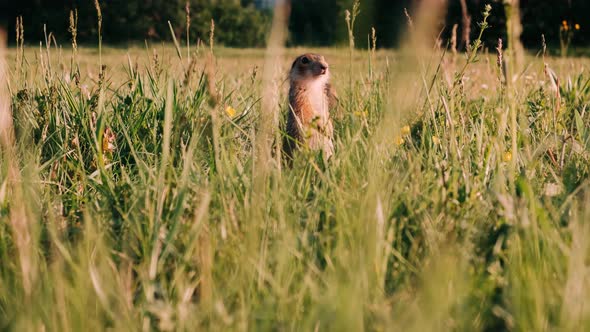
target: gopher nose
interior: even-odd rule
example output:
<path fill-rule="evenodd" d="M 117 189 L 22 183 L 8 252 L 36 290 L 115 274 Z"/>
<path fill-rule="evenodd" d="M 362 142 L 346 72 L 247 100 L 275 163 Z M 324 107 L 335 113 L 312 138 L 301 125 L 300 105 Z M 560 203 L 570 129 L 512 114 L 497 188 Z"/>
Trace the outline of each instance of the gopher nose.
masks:
<path fill-rule="evenodd" d="M 323 64 L 320 64 L 321 75 L 322 74 L 326 74 L 328 68 L 327 65 Z"/>

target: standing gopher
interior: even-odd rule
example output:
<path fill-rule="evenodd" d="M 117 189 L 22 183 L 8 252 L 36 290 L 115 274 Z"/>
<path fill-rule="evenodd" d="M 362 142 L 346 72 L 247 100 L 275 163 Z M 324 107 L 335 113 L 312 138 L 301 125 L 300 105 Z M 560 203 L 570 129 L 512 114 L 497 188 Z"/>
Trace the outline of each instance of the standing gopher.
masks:
<path fill-rule="evenodd" d="M 305 54 L 300 56 L 294 61 L 289 74 L 290 85 L 289 96 L 289 107 L 286 131 L 287 136 L 283 145 L 287 160 L 292 160 L 294 151 L 299 148 L 305 148 L 315 151 L 321 150 L 324 160 L 328 160 L 334 152 L 333 139 L 333 127 L 329 112 L 331 108 L 335 106 L 336 98 L 329 81 L 330 76 L 329 67 L 323 56 L 315 54 Z"/>

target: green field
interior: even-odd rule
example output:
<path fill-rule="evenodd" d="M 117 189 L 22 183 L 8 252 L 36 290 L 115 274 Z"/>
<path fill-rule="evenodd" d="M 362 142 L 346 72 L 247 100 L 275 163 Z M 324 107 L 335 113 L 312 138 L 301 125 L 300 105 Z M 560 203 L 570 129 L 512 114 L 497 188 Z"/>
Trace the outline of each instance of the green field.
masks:
<path fill-rule="evenodd" d="M 186 46 L 156 45 L 126 49 L 51 47 L 9 48 L 7 76 L 0 73 L 0 113 L 12 109 L 14 135 L 0 136 L 0 329 L 23 331 L 176 330 L 255 331 L 376 331 L 583 330 L 590 327 L 590 192 L 590 111 L 590 58 L 552 58 L 528 54 L 520 64 L 507 52 L 500 70 L 492 45 L 470 58 L 441 49 L 426 53 L 337 49 L 283 49 L 275 62 L 268 51 Z M 326 56 L 339 97 L 339 107 L 333 111 L 336 153 L 327 164 L 313 152 L 299 152 L 291 169 L 281 162 L 281 128 L 287 109 L 288 71 L 295 56 L 312 50 Z M 5 118 L 0 127 L 10 131 Z"/>

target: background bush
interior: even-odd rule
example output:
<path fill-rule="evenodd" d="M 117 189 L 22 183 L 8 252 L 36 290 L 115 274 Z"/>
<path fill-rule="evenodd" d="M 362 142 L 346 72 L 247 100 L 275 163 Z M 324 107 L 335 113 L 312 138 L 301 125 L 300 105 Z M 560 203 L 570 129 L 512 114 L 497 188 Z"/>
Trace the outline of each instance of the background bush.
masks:
<path fill-rule="evenodd" d="M 103 18 L 103 40 L 107 43 L 141 42 L 145 40 L 158 41 L 171 39 L 168 21 L 172 23 L 177 37 L 184 38 L 186 29 L 185 0 L 118 0 L 106 1 L 100 1 Z M 264 46 L 271 16 L 269 12 L 255 9 L 253 5 L 243 5 L 233 0 L 190 0 L 191 14 L 191 39 L 208 40 L 211 18 L 216 21 L 216 41 L 227 46 L 248 47 Z M 60 0 L 54 1 L 24 0 L 19 2 L 7 3 L 0 6 L 0 22 L 9 27 L 9 34 L 14 35 L 14 23 L 18 14 L 24 17 L 25 37 L 30 43 L 43 39 L 43 25 L 47 24 L 47 32 L 53 32 L 59 42 L 69 39 L 68 26 L 69 11 L 77 8 L 79 16 L 78 36 L 81 43 L 95 43 L 97 34 L 96 12 L 93 0 Z"/>
<path fill-rule="evenodd" d="M 183 38 L 185 29 L 185 0 L 101 0 L 105 43 L 116 43 L 171 40 L 167 21 L 170 20 L 175 28 L 177 37 Z M 227 46 L 248 47 L 263 46 L 270 26 L 272 11 L 256 9 L 254 0 L 190 0 L 191 10 L 191 38 L 208 39 L 211 18 L 216 21 L 216 41 Z M 24 17 L 26 40 L 35 43 L 43 38 L 43 25 L 47 24 L 47 32 L 53 32 L 59 43 L 68 39 L 68 16 L 70 10 L 77 8 L 79 13 L 79 40 L 83 43 L 96 43 L 96 14 L 93 0 L 22 0 L 0 3 L 0 23 L 8 27 L 10 36 L 14 36 L 13 25 L 18 14 Z M 523 25 L 523 43 L 530 48 L 540 48 L 541 34 L 545 34 L 548 45 L 559 45 L 559 28 L 563 19 L 572 24 L 580 24 L 581 30 L 576 32 L 572 41 L 574 45 L 586 45 L 590 37 L 590 18 L 586 13 L 590 12 L 590 0 L 520 0 Z M 345 44 L 347 36 L 343 12 L 352 5 L 352 0 L 292 0 L 289 44 L 327 46 Z M 372 27 L 377 29 L 379 47 L 392 47 L 397 45 L 407 20 L 404 14 L 404 7 L 412 14 L 413 0 L 363 0 L 356 30 L 358 46 L 363 46 Z M 477 30 L 477 23 L 481 18 L 481 10 L 486 3 L 491 3 L 494 8 L 490 23 L 492 27 L 487 33 L 485 42 L 489 45 L 495 45 L 497 38 L 505 36 L 505 20 L 502 0 L 466 0 L 472 20 L 472 34 Z M 442 37 L 449 37 L 453 25 L 458 23 L 461 34 L 461 9 L 459 0 L 448 0 L 449 4 L 446 21 L 441 23 Z"/>

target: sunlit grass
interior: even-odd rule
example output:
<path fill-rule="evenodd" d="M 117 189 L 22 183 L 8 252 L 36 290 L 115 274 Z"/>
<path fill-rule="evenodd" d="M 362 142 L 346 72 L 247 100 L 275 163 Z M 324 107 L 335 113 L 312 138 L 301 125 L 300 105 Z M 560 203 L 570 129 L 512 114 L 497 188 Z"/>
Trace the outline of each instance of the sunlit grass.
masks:
<path fill-rule="evenodd" d="M 407 50 L 374 52 L 343 49 L 286 49 L 277 62 L 285 77 L 268 76 L 265 88 L 276 89 L 278 104 L 264 107 L 284 113 L 286 109 L 287 72 L 294 56 L 309 50 L 323 54 L 329 62 L 341 104 L 334 112 L 336 152 L 327 166 L 316 155 L 298 154 L 292 168 L 270 165 L 256 187 L 256 140 L 262 106 L 265 51 L 214 48 L 214 72 L 207 60 L 209 48 L 192 46 L 194 66 L 178 58 L 179 46 L 163 45 L 120 49 L 103 46 L 100 53 L 106 72 L 99 74 L 97 49 L 78 47 L 79 79 L 73 75 L 69 48 L 24 48 L 23 71 L 15 71 L 17 49 L 9 49 L 8 87 L 17 142 L 1 149 L 0 185 L 0 327 L 10 330 L 303 330 L 511 330 L 583 329 L 589 326 L 588 297 L 588 206 L 590 77 L 585 71 L 590 59 L 545 59 L 559 81 L 548 78 L 542 57 L 527 56 L 524 72 L 516 72 L 503 87 L 494 56 L 482 50 L 468 58 L 436 50 L 418 58 Z"/>

